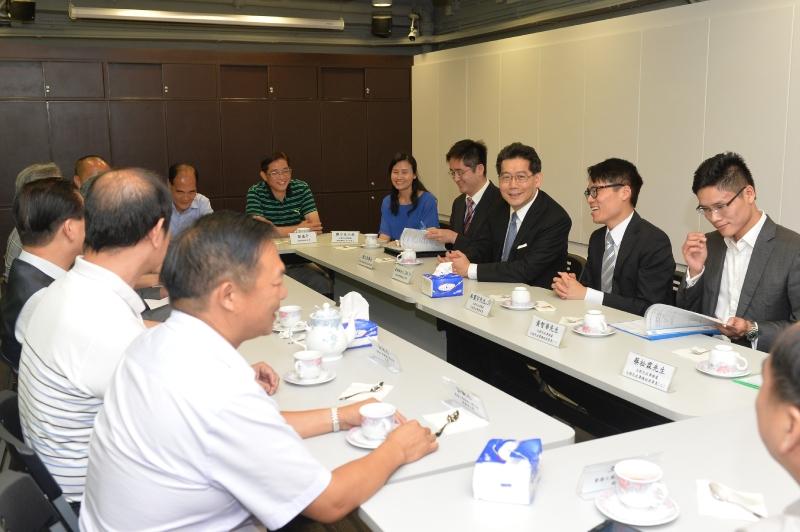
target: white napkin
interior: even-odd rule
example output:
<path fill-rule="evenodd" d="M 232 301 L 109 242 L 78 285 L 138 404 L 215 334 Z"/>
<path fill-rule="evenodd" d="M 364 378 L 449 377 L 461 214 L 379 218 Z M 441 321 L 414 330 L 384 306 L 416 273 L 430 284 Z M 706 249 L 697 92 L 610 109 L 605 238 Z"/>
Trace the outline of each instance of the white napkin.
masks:
<path fill-rule="evenodd" d="M 442 435 L 450 435 L 483 427 L 490 423 L 486 420 L 475 415 L 463 408 L 458 408 L 459 412 L 459 417 L 456 421 L 449 424 Z M 427 414 L 422 416 L 428 426 L 435 432 L 439 430 L 447 421 L 447 416 L 457 409 L 450 408 L 441 412 Z"/>
<path fill-rule="evenodd" d="M 344 391 L 340 393 L 339 398 L 346 397 L 353 394 L 359 393 L 359 395 L 343 401 L 342 404 L 347 404 L 364 400 L 370 398 L 374 398 L 381 401 L 391 392 L 394 386 L 389 384 L 384 384 L 382 388 L 375 392 L 364 392 L 375 386 L 378 383 L 368 383 L 354 382 L 347 387 Z"/>
<path fill-rule="evenodd" d="M 708 360 L 710 350 L 706 348 L 698 346 L 694 346 L 687 348 L 677 349 L 671 352 L 675 354 L 692 361 L 697 362 Z M 703 352 L 696 352 L 701 351 Z"/>
<path fill-rule="evenodd" d="M 716 500 L 712 495 L 709 486 L 709 479 L 697 479 L 696 483 L 698 506 L 698 514 L 721 518 L 751 521 L 759 521 L 752 513 L 735 504 Z M 764 503 L 764 498 L 763 494 L 757 493 L 739 492 L 759 503 L 750 507 L 761 515 L 767 516 L 767 510 Z"/>
<path fill-rule="evenodd" d="M 392 257 L 378 257 L 374 259 L 374 262 L 378 263 L 395 262 L 396 262 L 396 258 Z"/>
<path fill-rule="evenodd" d="M 352 291 L 340 297 L 339 306 L 343 323 L 347 322 L 351 319 L 356 319 L 369 320 L 369 304 L 363 296 L 357 292 Z"/>
<path fill-rule="evenodd" d="M 359 249 L 359 246 L 355 245 L 343 245 L 339 246 L 336 246 L 335 249 L 340 250 L 346 250 Z"/>
<path fill-rule="evenodd" d="M 169 297 L 166 297 L 162 299 L 144 299 L 149 309 L 154 310 L 161 307 L 168 305 L 170 302 Z"/>
<path fill-rule="evenodd" d="M 548 312 L 553 312 L 557 309 L 553 305 L 545 301 L 535 301 L 534 309 L 539 311 Z"/>
<path fill-rule="evenodd" d="M 564 325 L 573 326 L 578 324 L 583 321 L 583 317 L 564 316 L 559 320 L 559 324 Z"/>
<path fill-rule="evenodd" d="M 438 264 L 435 269 L 433 273 L 434 276 L 440 276 L 449 274 L 453 274 L 452 262 L 444 262 Z"/>

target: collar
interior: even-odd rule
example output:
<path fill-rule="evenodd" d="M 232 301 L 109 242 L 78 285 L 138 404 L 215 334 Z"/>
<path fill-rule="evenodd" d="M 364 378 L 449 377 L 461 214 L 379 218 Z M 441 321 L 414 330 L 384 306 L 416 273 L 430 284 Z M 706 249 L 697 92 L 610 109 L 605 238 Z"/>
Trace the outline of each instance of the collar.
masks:
<path fill-rule="evenodd" d="M 66 270 L 55 264 L 37 255 L 35 255 L 23 249 L 18 257 L 21 260 L 34 267 L 55 280 L 66 274 Z"/>
<path fill-rule="evenodd" d="M 613 241 L 616 248 L 619 248 L 626 230 L 632 218 L 635 211 L 632 211 L 630 215 L 616 226 L 612 229 L 607 229 L 607 233 L 610 233 Z"/>
<path fill-rule="evenodd" d="M 104 285 L 115 293 L 126 302 L 133 312 L 137 315 L 141 314 L 145 309 L 145 305 L 142 299 L 136 293 L 131 286 L 126 283 L 115 273 L 96 264 L 86 261 L 82 256 L 78 256 L 72 269 L 71 272 L 87 279 L 94 283 L 99 283 Z"/>
<path fill-rule="evenodd" d="M 518 229 L 521 225 L 526 215 L 538 197 L 539 189 L 537 189 L 535 194 L 533 198 L 525 205 L 521 207 L 516 211 L 518 219 Z M 509 217 L 514 211 L 513 207 L 509 207 Z"/>
<path fill-rule="evenodd" d="M 740 239 L 736 242 L 733 238 L 727 237 L 724 238 L 725 243 L 728 248 L 738 251 L 742 251 L 746 245 L 752 248 L 754 248 L 759 235 L 767 218 L 766 213 L 762 211 L 761 216 L 757 223 Z"/>
<path fill-rule="evenodd" d="M 475 194 L 471 196 L 467 195 L 465 196 L 472 199 L 476 206 L 476 208 L 489 185 L 489 181 L 487 178 L 484 184 Z"/>
<path fill-rule="evenodd" d="M 182 335 L 186 335 L 196 344 L 200 344 L 204 346 L 203 352 L 214 359 L 219 360 L 228 367 L 233 367 L 245 372 L 251 377 L 253 370 L 239 352 L 218 332 L 206 322 L 199 318 L 173 308 L 168 320 L 162 325 Z"/>
<path fill-rule="evenodd" d="M 266 191 L 273 200 L 278 201 L 284 201 L 291 196 L 292 192 L 292 185 L 295 181 L 293 177 L 289 182 L 287 186 L 286 193 L 284 200 L 278 200 L 275 196 L 272 190 L 266 182 L 262 180 L 261 182 L 265 188 Z"/>
<path fill-rule="evenodd" d="M 189 210 L 195 210 L 199 208 L 200 195 L 197 193 L 189 207 L 185 210 L 183 212 L 179 212 L 176 207 L 173 200 L 172 206 L 173 214 L 182 215 L 186 214 Z"/>

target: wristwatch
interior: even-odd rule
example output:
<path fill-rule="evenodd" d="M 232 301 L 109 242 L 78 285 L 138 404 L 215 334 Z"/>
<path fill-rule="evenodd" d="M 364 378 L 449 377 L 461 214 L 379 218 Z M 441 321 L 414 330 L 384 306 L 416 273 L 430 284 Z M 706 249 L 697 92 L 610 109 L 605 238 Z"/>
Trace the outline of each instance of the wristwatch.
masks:
<path fill-rule="evenodd" d="M 754 342 L 759 336 L 759 328 L 757 322 L 752 321 L 750 327 L 744 337 L 750 342 Z"/>
<path fill-rule="evenodd" d="M 338 413 L 338 407 L 333 407 L 330 411 L 332 428 L 332 432 L 340 432 L 340 425 Z"/>

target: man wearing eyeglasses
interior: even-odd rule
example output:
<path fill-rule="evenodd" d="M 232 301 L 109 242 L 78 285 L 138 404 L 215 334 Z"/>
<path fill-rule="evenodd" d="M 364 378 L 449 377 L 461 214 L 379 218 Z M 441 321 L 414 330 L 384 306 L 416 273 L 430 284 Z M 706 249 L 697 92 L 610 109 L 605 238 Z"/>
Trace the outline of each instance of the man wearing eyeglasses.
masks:
<path fill-rule="evenodd" d="M 449 173 L 461 193 L 453 202 L 450 218 L 450 229 L 438 228 L 427 229 L 426 237 L 444 244 L 450 249 L 465 250 L 486 221 L 489 212 L 501 197 L 499 190 L 486 176 L 487 148 L 483 142 L 469 139 L 464 139 L 455 143 L 446 154 L 446 161 L 449 167 Z"/>
<path fill-rule="evenodd" d="M 698 199 L 697 211 L 717 230 L 706 234 L 694 232 L 688 234 L 682 250 L 687 266 L 686 279 L 678 291 L 677 306 L 716 317 L 726 322 L 719 330 L 734 341 L 768 352 L 781 331 L 796 321 L 800 311 L 800 235 L 777 224 L 757 207 L 755 185 L 750 171 L 740 155 L 728 152 L 718 154 L 704 161 L 695 172 L 692 189 Z"/>
<path fill-rule="evenodd" d="M 499 175 L 499 190 L 505 202 L 497 202 L 480 232 L 471 242 L 465 252 L 451 251 L 440 261 L 452 261 L 454 271 L 463 277 L 492 282 L 518 282 L 541 287 L 550 287 L 554 276 L 565 265 L 571 220 L 565 210 L 552 198 L 539 188 L 542 182 L 541 161 L 534 148 L 517 142 L 503 148 L 497 157 L 496 168 Z"/>
<path fill-rule="evenodd" d="M 643 181 L 635 165 L 623 159 L 611 158 L 587 168 L 589 183 L 584 193 L 594 222 L 605 226 L 594 231 L 590 237 L 587 262 L 579 281 L 572 275 L 561 271 L 553 280 L 553 291 L 563 299 L 575 299 L 608 306 L 640 315 L 653 303 L 672 303 L 672 283 L 675 267 L 670 241 L 664 232 L 639 216 L 635 209 Z"/>

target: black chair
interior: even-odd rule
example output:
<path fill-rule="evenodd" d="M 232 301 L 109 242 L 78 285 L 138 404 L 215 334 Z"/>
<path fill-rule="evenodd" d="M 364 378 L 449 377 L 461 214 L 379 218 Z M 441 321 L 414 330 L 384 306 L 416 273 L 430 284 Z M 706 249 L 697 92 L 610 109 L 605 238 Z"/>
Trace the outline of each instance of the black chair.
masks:
<path fill-rule="evenodd" d="M 17 394 L 9 390 L 2 390 L 0 394 L 0 438 L 6 445 L 11 455 L 11 467 L 29 474 L 54 507 L 69 532 L 79 532 L 77 515 L 63 495 L 62 491 L 36 453 L 22 441 L 22 435 L 20 425 Z"/>
<path fill-rule="evenodd" d="M 565 270 L 568 273 L 573 273 L 578 280 L 579 280 L 586 265 L 586 259 L 576 254 L 568 253 L 566 261 Z"/>
<path fill-rule="evenodd" d="M 0 471 L 0 529 L 11 532 L 18 531 L 39 531 L 43 530 L 60 531 L 65 530 L 53 508 L 32 477 L 26 473 L 10 470 Z"/>

